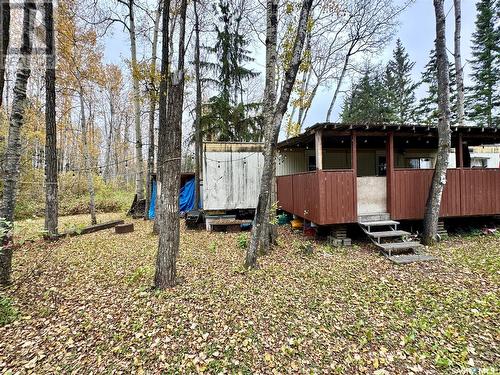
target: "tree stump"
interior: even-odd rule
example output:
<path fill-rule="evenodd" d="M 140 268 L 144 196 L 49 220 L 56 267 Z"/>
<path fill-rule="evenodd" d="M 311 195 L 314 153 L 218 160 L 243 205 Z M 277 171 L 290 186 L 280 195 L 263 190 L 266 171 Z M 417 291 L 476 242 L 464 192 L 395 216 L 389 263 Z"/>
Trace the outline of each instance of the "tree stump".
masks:
<path fill-rule="evenodd" d="M 129 223 L 127 224 L 122 224 L 115 226 L 115 233 L 118 234 L 130 233 L 134 231 L 134 227 L 133 223 Z"/>

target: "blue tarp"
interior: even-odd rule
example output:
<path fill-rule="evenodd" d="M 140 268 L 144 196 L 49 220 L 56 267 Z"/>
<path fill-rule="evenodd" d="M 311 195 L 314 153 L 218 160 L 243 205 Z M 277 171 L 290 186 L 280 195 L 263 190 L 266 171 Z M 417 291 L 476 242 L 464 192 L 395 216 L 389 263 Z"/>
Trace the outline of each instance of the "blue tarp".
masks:
<path fill-rule="evenodd" d="M 157 182 L 155 178 L 152 183 L 151 195 L 150 208 L 149 206 L 148 217 L 149 215 L 148 219 L 154 219 L 155 215 L 155 211 L 157 194 Z"/>
<path fill-rule="evenodd" d="M 185 185 L 180 189 L 179 198 L 179 212 L 186 212 L 190 211 L 194 209 L 195 201 L 194 203 L 195 197 L 195 180 L 194 178 L 187 181 Z"/>
<path fill-rule="evenodd" d="M 187 212 L 193 210 L 195 204 L 194 200 L 195 192 L 195 179 L 193 178 L 186 182 L 184 186 L 181 187 L 179 195 L 179 212 Z M 155 210 L 157 198 L 157 183 L 155 179 L 152 184 L 152 194 L 151 201 L 149 209 L 149 219 L 154 219 L 155 215 Z"/>

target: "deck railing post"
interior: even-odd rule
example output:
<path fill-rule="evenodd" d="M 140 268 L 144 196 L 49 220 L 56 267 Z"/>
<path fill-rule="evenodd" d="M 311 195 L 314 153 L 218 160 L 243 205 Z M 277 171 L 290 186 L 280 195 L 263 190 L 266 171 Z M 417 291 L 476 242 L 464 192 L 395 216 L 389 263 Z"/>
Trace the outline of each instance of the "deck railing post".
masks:
<path fill-rule="evenodd" d="M 316 169 L 318 170 L 322 170 L 323 168 L 323 155 L 322 134 L 323 132 L 321 128 L 320 130 L 315 131 L 315 149 Z"/>
<path fill-rule="evenodd" d="M 393 191 L 394 183 L 394 136 L 393 132 L 388 132 L 387 138 L 386 149 L 386 158 L 387 168 L 386 172 L 387 176 L 387 205 L 388 211 L 392 218 L 393 212 L 393 207 L 394 189 Z"/>
<path fill-rule="evenodd" d="M 353 130 L 351 134 L 351 167 L 353 171 L 353 203 L 354 207 L 353 208 L 355 214 L 356 220 L 358 215 L 357 208 L 357 198 L 358 200 L 357 193 L 357 136 L 356 131 Z"/>
<path fill-rule="evenodd" d="M 463 142 L 462 135 L 460 132 L 457 137 L 456 156 L 456 167 L 459 168 L 463 168 Z"/>

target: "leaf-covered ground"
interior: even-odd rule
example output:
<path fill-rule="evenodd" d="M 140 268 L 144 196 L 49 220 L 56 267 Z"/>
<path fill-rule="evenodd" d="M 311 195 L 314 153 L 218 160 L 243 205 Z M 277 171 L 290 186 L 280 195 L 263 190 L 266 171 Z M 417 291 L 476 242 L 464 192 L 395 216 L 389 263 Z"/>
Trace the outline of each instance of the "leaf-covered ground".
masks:
<path fill-rule="evenodd" d="M 496 373 L 500 368 L 500 239 L 496 237 L 454 238 L 429 251 L 441 259 L 435 262 L 400 266 L 393 265 L 367 245 L 335 250 L 316 243 L 312 256 L 300 253 L 301 237 L 281 228 L 280 246 L 267 256 L 260 258 L 260 269 L 249 273 L 242 270 L 244 252 L 238 244 L 243 242 L 239 235 L 183 230 L 178 265 L 180 284 L 171 291 L 150 292 L 158 237 L 152 234 L 151 222 L 134 221 L 136 232 L 117 236 L 111 230 L 65 239 L 55 244 L 26 242 L 14 255 L 14 278 L 23 282 L 7 292 L 19 313 L 15 322 L 0 328 L 0 373 L 173 373 L 369 373 L 373 374 L 416 373 L 469 373 L 470 369 L 484 369 L 485 373 Z"/>

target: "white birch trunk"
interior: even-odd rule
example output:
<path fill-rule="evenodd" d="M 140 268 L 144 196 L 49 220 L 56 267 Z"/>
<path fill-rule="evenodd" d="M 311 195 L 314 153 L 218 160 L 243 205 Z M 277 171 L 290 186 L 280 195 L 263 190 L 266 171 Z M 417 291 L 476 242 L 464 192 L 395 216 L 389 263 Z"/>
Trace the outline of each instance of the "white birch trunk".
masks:
<path fill-rule="evenodd" d="M 312 0 L 303 0 L 290 66 L 286 70 L 280 97 L 276 106 L 273 100 L 275 89 L 274 84 L 276 76 L 277 19 L 278 9 L 277 0 L 267 0 L 266 57 L 266 83 L 264 107 L 265 140 L 264 149 L 264 161 L 259 198 L 250 242 L 247 252 L 245 262 L 245 268 L 256 268 L 258 251 L 263 235 L 268 235 L 264 222 L 268 219 L 270 196 L 271 195 L 276 147 L 283 117 L 287 109 L 290 97 L 296 78 L 302 55 L 309 14 L 312 6 Z"/>
<path fill-rule="evenodd" d="M 129 29 L 131 53 L 131 66 L 133 93 L 134 119 L 135 131 L 135 143 L 136 153 L 135 157 L 136 161 L 136 189 L 137 199 L 140 200 L 144 198 L 144 179 L 142 147 L 142 138 L 141 119 L 139 78 L 136 70 L 138 66 L 137 63 L 137 42 L 135 21 L 134 4 L 134 0 L 129 0 Z"/>
<path fill-rule="evenodd" d="M 81 125 L 82 141 L 84 164 L 85 173 L 87 178 L 87 185 L 89 193 L 89 210 L 91 218 L 91 225 L 95 225 L 97 223 L 95 205 L 95 192 L 94 188 L 92 168 L 91 164 L 89 147 L 88 142 L 88 135 L 86 117 L 85 113 L 84 96 L 83 89 L 84 88 L 80 87 L 79 97 L 81 114 Z"/>
<path fill-rule="evenodd" d="M 0 225 L 12 224 L 14 220 L 14 212 L 16 201 L 17 184 L 19 179 L 21 151 L 21 129 L 25 121 L 25 111 L 27 104 L 27 84 L 31 74 L 31 60 L 32 48 L 33 24 L 35 13 L 35 4 L 30 2 L 25 2 L 24 6 L 21 53 L 18 64 L 15 83 L 13 91 L 13 99 L 9 127 L 9 131 L 4 160 L 3 191 L 2 203 L 0 207 L 0 217 L 7 222 Z M 0 285 L 6 285 L 10 283 L 11 279 L 12 249 L 11 236 L 11 232 L 7 230 L 0 239 Z"/>
<path fill-rule="evenodd" d="M 152 197 L 151 180 L 154 172 L 155 152 L 155 118 L 157 98 L 155 87 L 156 83 L 155 81 L 156 73 L 157 49 L 161 11 L 161 10 L 158 6 L 155 16 L 155 20 L 153 34 L 152 48 L 150 74 L 151 75 L 150 80 L 149 105 L 150 105 L 149 111 L 148 154 L 147 168 L 146 189 L 146 201 L 144 217 L 149 220 L 149 208 Z"/>
<path fill-rule="evenodd" d="M 449 66 L 446 47 L 444 0 L 434 0 L 434 5 L 436 17 L 436 43 L 437 65 L 438 91 L 438 107 L 439 111 L 438 132 L 438 150 L 432 184 L 430 189 L 425 212 L 424 222 L 423 243 L 429 245 L 436 241 L 437 237 L 437 231 L 441 202 L 442 196 L 446 183 L 446 177 L 451 141 L 449 97 Z"/>

